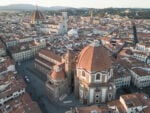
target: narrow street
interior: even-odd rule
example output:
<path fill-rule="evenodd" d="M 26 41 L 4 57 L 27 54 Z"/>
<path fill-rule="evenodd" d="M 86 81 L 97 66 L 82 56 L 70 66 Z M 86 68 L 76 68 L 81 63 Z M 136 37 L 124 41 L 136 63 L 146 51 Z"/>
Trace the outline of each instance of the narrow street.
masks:
<path fill-rule="evenodd" d="M 31 82 L 27 83 L 27 89 L 26 89 L 27 91 L 31 96 L 34 101 L 37 101 L 43 113 L 63 113 L 71 108 L 69 107 L 71 106 L 67 106 L 62 104 L 57 104 L 59 103 L 49 101 L 47 97 L 46 98 L 45 87 L 45 81 L 40 79 L 37 74 L 33 73 L 35 70 L 34 69 L 34 65 L 32 60 L 29 60 L 31 61 L 27 61 L 22 63 L 21 64 L 16 66 L 18 73 L 19 74 L 24 78 L 25 76 L 29 76 L 28 77 L 30 81 Z M 33 72 L 30 69 L 34 70 Z"/>

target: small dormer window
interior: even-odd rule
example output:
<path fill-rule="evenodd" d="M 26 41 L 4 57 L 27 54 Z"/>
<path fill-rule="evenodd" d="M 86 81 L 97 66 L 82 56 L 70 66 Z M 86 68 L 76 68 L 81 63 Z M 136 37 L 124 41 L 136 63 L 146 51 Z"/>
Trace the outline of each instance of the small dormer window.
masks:
<path fill-rule="evenodd" d="M 96 76 L 96 80 L 100 80 L 100 74 L 97 74 Z"/>

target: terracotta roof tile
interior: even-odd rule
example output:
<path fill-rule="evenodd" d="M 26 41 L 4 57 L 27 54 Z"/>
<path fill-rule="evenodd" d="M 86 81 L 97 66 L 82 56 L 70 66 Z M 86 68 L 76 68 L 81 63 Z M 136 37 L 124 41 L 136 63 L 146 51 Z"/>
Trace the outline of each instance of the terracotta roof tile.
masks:
<path fill-rule="evenodd" d="M 53 68 L 55 68 L 51 75 L 51 78 L 54 80 L 61 80 L 65 78 L 65 73 L 64 72 L 60 67 L 56 66 Z M 56 68 L 57 68 L 57 69 L 56 70 Z"/>
<path fill-rule="evenodd" d="M 111 59 L 109 55 L 108 51 L 105 47 L 101 45 L 97 47 L 95 47 L 90 45 L 86 47 L 81 51 L 81 52 L 79 56 L 78 65 L 77 64 L 78 68 L 82 68 L 87 70 L 90 71 L 100 71 L 105 70 L 111 67 Z"/>

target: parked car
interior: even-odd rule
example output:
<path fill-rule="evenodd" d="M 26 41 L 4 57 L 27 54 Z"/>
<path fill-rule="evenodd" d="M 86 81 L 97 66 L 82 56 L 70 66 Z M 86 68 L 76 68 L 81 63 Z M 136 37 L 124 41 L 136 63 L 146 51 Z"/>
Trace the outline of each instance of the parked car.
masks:
<path fill-rule="evenodd" d="M 30 80 L 28 76 L 25 76 L 24 78 L 27 83 L 30 83 Z"/>

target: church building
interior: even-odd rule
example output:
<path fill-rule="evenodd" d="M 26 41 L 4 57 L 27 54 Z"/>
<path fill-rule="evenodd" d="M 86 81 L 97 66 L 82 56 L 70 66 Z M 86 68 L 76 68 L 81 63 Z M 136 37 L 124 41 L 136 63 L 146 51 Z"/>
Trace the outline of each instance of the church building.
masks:
<path fill-rule="evenodd" d="M 107 49 L 97 40 L 91 44 L 83 49 L 79 55 L 79 57 L 77 63 L 75 79 L 75 95 L 82 103 L 87 104 L 91 104 L 95 103 L 99 104 L 100 103 L 104 103 L 108 101 L 110 101 L 114 99 L 116 94 L 116 88 L 115 83 L 111 82 L 110 82 L 113 76 L 113 70 L 111 62 L 111 59 Z"/>

